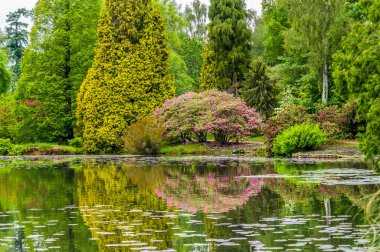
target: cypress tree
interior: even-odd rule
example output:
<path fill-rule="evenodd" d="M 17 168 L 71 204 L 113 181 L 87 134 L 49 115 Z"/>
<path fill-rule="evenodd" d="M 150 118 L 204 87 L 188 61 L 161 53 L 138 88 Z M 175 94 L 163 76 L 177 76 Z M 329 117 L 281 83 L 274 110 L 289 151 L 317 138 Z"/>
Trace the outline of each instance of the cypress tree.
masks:
<path fill-rule="evenodd" d="M 249 28 L 247 22 L 247 15 L 244 0 L 211 0 L 211 4 L 209 8 L 209 15 L 210 23 L 208 27 L 208 45 L 211 52 L 204 54 L 211 58 L 204 60 L 203 68 L 212 68 L 212 70 L 202 70 L 202 75 L 206 73 L 207 76 L 201 77 L 201 86 L 205 87 L 210 86 L 216 86 L 221 90 L 226 90 L 230 92 L 237 93 L 242 80 L 244 79 L 244 75 L 248 68 L 250 63 L 251 41 L 252 32 Z M 212 82 L 217 79 L 219 81 L 214 85 L 210 85 L 210 77 Z M 210 73 L 213 73 L 216 77 L 212 77 Z"/>
<path fill-rule="evenodd" d="M 78 97 L 78 124 L 83 131 L 84 145 L 84 151 L 91 153 L 105 153 L 120 151 L 123 145 L 121 138 L 126 127 L 140 118 L 153 113 L 154 109 L 162 105 L 165 99 L 172 97 L 175 91 L 172 79 L 169 74 L 167 39 L 165 32 L 165 27 L 163 19 L 157 10 L 152 8 L 151 0 L 106 0 L 99 20 L 97 45 L 94 63 L 81 87 Z"/>
<path fill-rule="evenodd" d="M 37 141 L 58 142 L 73 138 L 74 134 L 76 101 L 77 92 L 88 70 L 92 64 L 96 39 L 96 31 L 102 0 L 39 0 L 34 10 L 34 24 L 30 36 L 30 42 L 26 50 L 22 61 L 21 76 L 17 85 L 15 94 L 17 103 L 16 112 L 18 119 L 16 126 L 17 133 L 15 139 L 20 142 L 33 142 Z"/>

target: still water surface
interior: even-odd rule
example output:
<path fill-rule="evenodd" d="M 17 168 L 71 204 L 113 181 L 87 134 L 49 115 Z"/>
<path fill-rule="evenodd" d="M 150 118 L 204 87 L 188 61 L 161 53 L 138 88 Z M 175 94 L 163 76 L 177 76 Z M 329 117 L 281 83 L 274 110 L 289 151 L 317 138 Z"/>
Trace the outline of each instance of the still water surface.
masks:
<path fill-rule="evenodd" d="M 376 247 L 380 225 L 370 221 L 367 206 L 375 198 L 367 195 L 375 195 L 380 189 L 380 177 L 359 162 L 331 162 L 315 164 L 298 163 L 288 160 L 262 160 L 256 159 L 191 157 L 187 158 L 84 157 L 72 159 L 28 161 L 20 159 L 0 160 L 0 251 L 297 251 L 380 251 Z M 375 214 L 379 214 L 379 210 L 375 208 Z"/>

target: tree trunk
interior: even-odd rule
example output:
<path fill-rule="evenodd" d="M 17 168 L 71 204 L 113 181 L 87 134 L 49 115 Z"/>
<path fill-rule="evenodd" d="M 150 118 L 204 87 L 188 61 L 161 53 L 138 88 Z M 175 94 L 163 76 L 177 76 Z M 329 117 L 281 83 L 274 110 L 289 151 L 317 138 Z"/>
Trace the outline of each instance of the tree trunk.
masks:
<path fill-rule="evenodd" d="M 325 5 L 325 8 L 326 18 L 324 26 L 323 43 L 323 55 L 324 59 L 323 64 L 323 74 L 322 79 L 323 77 L 322 90 L 322 103 L 326 104 L 328 101 L 328 59 L 329 47 L 328 38 L 327 31 L 328 33 L 329 15 L 329 10 L 328 1 L 326 0 L 324 1 Z"/>
<path fill-rule="evenodd" d="M 322 95 L 322 101 L 325 105 L 328 101 L 328 65 L 326 57 L 323 64 L 323 78 Z"/>

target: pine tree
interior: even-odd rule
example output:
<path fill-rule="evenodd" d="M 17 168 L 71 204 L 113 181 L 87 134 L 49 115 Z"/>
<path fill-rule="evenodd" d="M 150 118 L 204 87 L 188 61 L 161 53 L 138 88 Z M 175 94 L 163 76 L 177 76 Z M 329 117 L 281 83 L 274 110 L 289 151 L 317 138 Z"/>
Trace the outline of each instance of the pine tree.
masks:
<path fill-rule="evenodd" d="M 102 0 L 39 0 L 34 10 L 34 24 L 30 36 L 30 43 L 25 51 L 22 63 L 22 73 L 16 88 L 16 98 L 17 102 L 16 113 L 18 119 L 16 140 L 21 142 L 38 141 L 64 141 L 74 137 L 76 96 L 80 86 L 88 70 L 92 64 L 96 39 L 96 31 Z"/>
<path fill-rule="evenodd" d="M 216 86 L 221 90 L 226 90 L 233 93 L 237 93 L 245 73 L 249 67 L 250 62 L 251 42 L 252 31 L 248 27 L 247 20 L 248 18 L 245 6 L 244 0 L 227 0 L 223 1 L 217 0 L 211 0 L 211 4 L 209 8 L 209 15 L 210 23 L 208 27 L 208 48 L 210 52 L 204 55 L 211 58 L 204 60 L 203 68 L 213 70 L 202 70 L 202 74 L 212 72 L 216 77 L 211 77 L 210 73 L 200 78 L 202 81 L 201 86 L 205 87 L 210 85 L 208 83 L 218 79 L 218 82 L 211 86 Z"/>
<path fill-rule="evenodd" d="M 83 131 L 84 145 L 84 151 L 91 153 L 103 153 L 116 152 L 122 149 L 123 144 L 121 139 L 126 127 L 140 118 L 153 113 L 154 109 L 162 105 L 165 99 L 172 97 L 176 93 L 169 73 L 167 39 L 164 22 L 158 11 L 152 8 L 151 0 L 106 0 L 99 22 L 98 31 L 98 39 L 94 63 L 81 87 L 78 97 L 78 124 Z"/>

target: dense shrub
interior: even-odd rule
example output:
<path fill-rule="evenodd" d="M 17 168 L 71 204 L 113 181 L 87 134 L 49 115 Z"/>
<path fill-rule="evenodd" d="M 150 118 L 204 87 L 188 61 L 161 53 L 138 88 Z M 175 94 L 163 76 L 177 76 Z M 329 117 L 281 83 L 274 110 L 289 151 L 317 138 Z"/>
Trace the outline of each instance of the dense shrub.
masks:
<path fill-rule="evenodd" d="M 8 155 L 12 148 L 12 144 L 10 140 L 11 139 L 6 139 L 0 138 L 0 155 L 4 155 L 2 156 Z"/>
<path fill-rule="evenodd" d="M 30 149 L 27 145 L 12 145 L 12 146 L 8 153 L 9 156 L 17 156 L 26 154 Z"/>
<path fill-rule="evenodd" d="M 297 124 L 310 123 L 318 124 L 321 129 L 325 132 L 329 142 L 335 141 L 336 139 L 350 135 L 348 132 L 353 131 L 353 127 L 358 127 L 351 122 L 353 116 L 349 113 L 353 113 L 350 108 L 342 109 L 336 106 L 324 106 L 306 107 L 299 105 L 291 105 L 276 112 L 276 114 L 269 119 L 266 124 L 263 124 L 262 129 L 263 134 L 266 136 L 267 142 L 268 152 L 271 152 L 273 145 L 273 141 L 277 135 L 292 126 Z"/>
<path fill-rule="evenodd" d="M 317 124 L 299 124 L 301 125 L 296 125 L 289 128 L 277 136 L 274 141 L 273 151 L 276 155 L 287 156 L 291 156 L 292 153 L 303 150 L 309 150 L 319 146 L 327 142 L 326 134 L 321 130 Z"/>
<path fill-rule="evenodd" d="M 146 117 L 129 126 L 124 135 L 125 149 L 127 153 L 134 154 L 146 154 L 150 155 L 157 154 L 163 139 L 164 129 L 163 127 L 157 124 L 156 120 L 150 117 Z"/>
<path fill-rule="evenodd" d="M 230 94 L 213 90 L 198 93 L 190 92 L 178 97 L 166 101 L 162 107 L 156 110 L 155 115 L 164 126 L 166 135 L 173 141 L 177 140 L 182 141 L 195 137 L 201 142 L 206 140 L 207 134 L 213 134 L 217 142 L 223 144 L 228 142 L 233 139 L 238 140 L 254 133 L 257 128 L 261 125 L 261 118 L 255 110 L 247 106 L 244 102 Z"/>
<path fill-rule="evenodd" d="M 79 137 L 75 137 L 75 138 L 68 140 L 69 147 L 70 146 L 78 148 L 82 148 L 83 146 L 83 138 Z"/>

